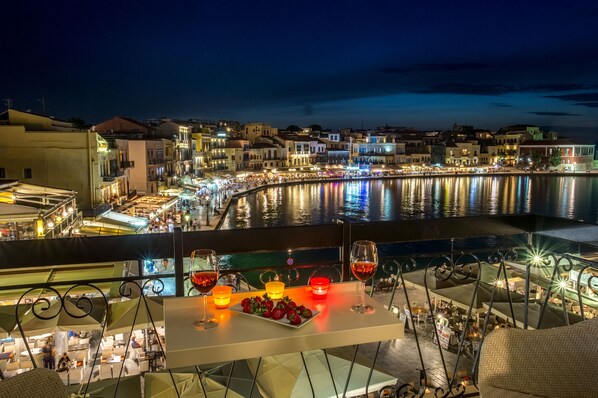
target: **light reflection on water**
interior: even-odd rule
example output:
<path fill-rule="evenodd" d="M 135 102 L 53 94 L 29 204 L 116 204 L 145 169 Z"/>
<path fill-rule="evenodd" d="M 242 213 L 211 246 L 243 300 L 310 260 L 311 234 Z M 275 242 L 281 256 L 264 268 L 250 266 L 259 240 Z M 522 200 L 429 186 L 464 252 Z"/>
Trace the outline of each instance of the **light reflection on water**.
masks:
<path fill-rule="evenodd" d="M 445 217 L 531 213 L 576 219 L 598 224 L 598 178 L 589 176 L 563 177 L 540 175 L 524 176 L 477 176 L 391 179 L 387 180 L 355 180 L 343 182 L 309 183 L 295 185 L 272 187 L 244 196 L 230 206 L 222 229 L 317 224 L 329 223 L 340 216 L 358 221 L 384 221 L 404 219 L 421 219 Z"/>

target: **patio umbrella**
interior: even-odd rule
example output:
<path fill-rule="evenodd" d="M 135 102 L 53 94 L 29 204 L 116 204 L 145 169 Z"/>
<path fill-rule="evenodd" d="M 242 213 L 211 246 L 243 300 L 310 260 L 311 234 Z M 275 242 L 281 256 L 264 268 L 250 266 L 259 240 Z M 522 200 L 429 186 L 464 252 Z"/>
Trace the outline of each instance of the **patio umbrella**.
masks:
<path fill-rule="evenodd" d="M 564 313 L 562 308 L 550 305 L 545 308 L 541 324 L 539 324 L 540 319 L 541 305 L 536 303 L 529 303 L 528 312 L 528 327 L 531 329 L 544 329 L 556 327 L 565 326 Z M 509 303 L 493 303 L 492 310 L 492 314 L 505 319 L 509 322 L 513 323 L 518 327 L 523 327 L 524 321 L 524 303 L 513 303 L 513 310 L 515 317 L 515 322 L 513 319 Z M 581 316 L 569 312 L 568 314 L 570 325 L 582 321 Z M 484 308 L 489 308 L 489 303 L 484 303 Z"/>
<path fill-rule="evenodd" d="M 306 373 L 300 353 L 294 353 L 263 357 L 259 369 L 257 380 L 257 385 L 263 397 L 274 397 L 278 398 L 311 396 L 311 390 L 308 375 L 316 389 L 315 398 L 334 397 L 342 395 L 352 362 L 329 354 L 328 358 L 334 379 L 333 383 L 323 350 L 303 352 L 307 369 Z M 347 396 L 365 395 L 366 391 L 365 387 L 371 368 L 354 362 L 347 391 Z M 374 369 L 369 385 L 368 392 L 374 392 L 385 386 L 396 384 L 397 378 Z M 250 370 L 255 374 L 259 359 L 253 359 L 247 360 Z"/>
<path fill-rule="evenodd" d="M 16 325 L 16 319 L 15 315 L 16 305 L 8 305 L 6 306 L 0 306 L 0 337 L 4 338 L 15 329 Z M 21 319 L 24 314 L 30 309 L 30 305 L 26 304 L 22 304 L 18 306 Z"/>
<path fill-rule="evenodd" d="M 458 275 L 460 279 L 453 275 L 446 280 L 441 280 L 449 276 L 446 274 L 439 274 L 439 278 L 435 277 L 434 268 L 429 268 L 427 272 L 423 269 L 409 272 L 403 274 L 405 281 L 414 284 L 416 288 L 422 289 L 425 287 L 424 276 L 426 276 L 428 289 L 433 290 L 446 288 L 475 282 L 477 278 L 477 266 L 472 266 L 471 276 L 465 279 L 463 275 Z M 496 276 L 499 268 L 489 263 L 481 263 L 481 268 L 482 272 L 480 280 L 485 283 L 492 284 L 496 281 Z M 507 276 L 510 282 L 515 281 L 518 276 L 517 273 L 511 270 L 507 270 Z M 504 280 L 504 276 L 501 271 L 501 279 Z"/>
<path fill-rule="evenodd" d="M 200 383 L 198 374 L 193 373 L 172 373 L 179 395 L 177 396 L 172 379 L 168 373 L 153 373 L 145 373 L 145 383 L 144 396 L 147 398 L 168 398 L 187 397 L 201 397 L 205 396 L 214 397 L 224 397 L 226 388 L 225 386 L 205 376 Z M 229 389 L 225 397 L 237 398 L 241 398 L 242 396 Z M 202 389 L 205 388 L 205 393 Z"/>
<path fill-rule="evenodd" d="M 136 398 L 141 398 L 141 383 L 139 374 L 134 376 L 124 377 L 119 380 L 117 378 L 106 380 L 98 381 L 90 383 L 87 390 L 87 394 L 94 398 L 114 398 L 117 382 L 118 384 L 118 393 L 117 397 Z M 67 387 L 67 392 L 71 394 L 75 394 L 81 391 L 82 392 L 85 388 L 78 384 Z"/>
<path fill-rule="evenodd" d="M 34 315 L 32 311 L 27 312 L 24 316 L 21 324 L 26 335 L 37 335 L 52 332 L 56 330 L 67 331 L 71 330 L 82 331 L 84 330 L 89 331 L 101 328 L 100 322 L 89 315 L 85 316 L 86 312 L 82 310 L 68 300 L 64 301 L 64 308 L 61 308 L 61 302 L 56 300 L 46 309 L 37 313 L 44 317 L 50 317 L 58 313 L 58 315 L 50 319 L 42 319 Z M 77 316 L 83 316 L 78 319 Z"/>
<path fill-rule="evenodd" d="M 441 289 L 432 290 L 431 294 L 440 299 L 446 301 L 451 301 L 459 307 L 467 310 L 471 303 L 471 299 L 474 293 L 475 288 L 475 284 L 467 284 Z M 479 310 L 483 308 L 483 303 L 491 301 L 494 286 L 484 283 L 480 283 L 474 303 L 473 308 L 475 310 Z M 496 288 L 494 294 L 494 302 L 505 302 L 509 300 L 506 289 L 502 288 Z M 524 300 L 524 296 L 516 292 L 510 291 L 510 297 L 513 302 L 521 302 Z"/>
<path fill-rule="evenodd" d="M 163 306 L 163 297 L 146 297 L 147 308 L 141 296 L 138 298 L 111 303 L 109 306 L 108 317 L 107 331 L 113 334 L 129 332 L 132 326 L 136 326 L 139 329 L 147 328 L 152 326 L 150 315 L 156 326 L 163 325 L 164 321 Z M 137 314 L 135 319 L 136 310 Z"/>

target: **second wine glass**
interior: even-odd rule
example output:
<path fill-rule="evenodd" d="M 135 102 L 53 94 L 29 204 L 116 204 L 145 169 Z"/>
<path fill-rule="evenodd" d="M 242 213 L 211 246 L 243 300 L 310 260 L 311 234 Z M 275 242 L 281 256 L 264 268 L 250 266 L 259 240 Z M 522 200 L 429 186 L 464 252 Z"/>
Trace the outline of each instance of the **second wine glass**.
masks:
<path fill-rule="evenodd" d="M 194 287 L 203 297 L 203 314 L 202 319 L 193 323 L 196 328 L 202 330 L 213 328 L 219 324 L 215 319 L 210 319 L 207 310 L 207 295 L 217 284 L 219 273 L 219 261 L 214 250 L 206 249 L 199 249 L 193 251 L 191 255 L 191 264 L 189 272 L 189 279 Z"/>
<path fill-rule="evenodd" d="M 354 276 L 361 281 L 361 302 L 351 307 L 354 312 L 361 314 L 368 314 L 374 312 L 374 308 L 370 305 L 365 305 L 365 287 L 366 281 L 373 277 L 377 269 L 378 263 L 378 257 L 377 248 L 375 242 L 365 240 L 353 242 L 351 253 L 351 270 Z"/>

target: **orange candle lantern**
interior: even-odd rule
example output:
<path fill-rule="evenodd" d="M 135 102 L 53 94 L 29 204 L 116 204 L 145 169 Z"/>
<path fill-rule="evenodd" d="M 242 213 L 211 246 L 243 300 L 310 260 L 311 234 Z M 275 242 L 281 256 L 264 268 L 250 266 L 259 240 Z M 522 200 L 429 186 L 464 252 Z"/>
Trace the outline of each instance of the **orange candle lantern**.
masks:
<path fill-rule="evenodd" d="M 232 291 L 232 287 L 225 285 L 221 285 L 213 288 L 212 291 L 213 300 L 216 308 L 222 309 L 228 307 L 230 303 Z"/>
<path fill-rule="evenodd" d="M 313 298 L 318 299 L 323 299 L 327 297 L 328 292 L 330 285 L 330 279 L 326 277 L 312 277 L 309 282 L 312 292 Z"/>
<path fill-rule="evenodd" d="M 270 281 L 265 284 L 266 293 L 267 293 L 270 298 L 274 300 L 278 300 L 283 298 L 284 290 L 284 282 L 276 281 Z"/>

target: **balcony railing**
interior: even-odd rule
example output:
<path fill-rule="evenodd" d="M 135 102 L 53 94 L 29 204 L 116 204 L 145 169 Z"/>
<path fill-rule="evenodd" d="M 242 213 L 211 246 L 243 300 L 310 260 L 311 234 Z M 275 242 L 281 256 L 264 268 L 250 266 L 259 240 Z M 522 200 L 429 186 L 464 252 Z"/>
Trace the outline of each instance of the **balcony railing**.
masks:
<path fill-rule="evenodd" d="M 372 373 L 375 369 L 398 379 L 397 383 L 377 388 L 382 396 L 424 396 L 429 389 L 438 397 L 477 395 L 476 382 L 480 352 L 487 332 L 502 325 L 523 328 L 548 327 L 548 311 L 556 312 L 564 325 L 593 316 L 597 306 L 595 286 L 598 263 L 594 262 L 596 247 L 560 238 L 554 235 L 595 234 L 593 227 L 572 221 L 530 215 L 526 216 L 478 217 L 374 223 L 354 223 L 343 221 L 329 225 L 184 233 L 178 228 L 175 233 L 47 240 L 0 242 L 0 270 L 16 269 L 29 272 L 45 267 L 54 273 L 54 282 L 11 284 L 0 281 L 0 293 L 6 297 L 12 294 L 26 308 L 36 301 L 41 304 L 52 297 L 62 311 L 74 311 L 64 303 L 70 300 L 87 313 L 99 313 L 100 335 L 96 334 L 96 342 L 111 333 L 112 324 L 105 319 L 109 302 L 124 297 L 137 297 L 137 311 L 150 311 L 148 303 L 155 294 L 164 295 L 170 286 L 174 295 L 183 297 L 193 290 L 185 279 L 186 264 L 192 250 L 199 246 L 211 248 L 224 255 L 252 257 L 253 268 L 241 268 L 231 264 L 222 270 L 220 278 L 240 290 L 263 288 L 264 282 L 276 276 L 288 285 L 303 285 L 313 274 L 328 275 L 335 282 L 352 280 L 349 253 L 352 241 L 367 239 L 377 242 L 381 255 L 378 272 L 367 291 L 404 321 L 408 329 L 405 339 L 340 349 L 338 355 L 348 357 L 353 369 L 358 347 Z M 246 396 L 253 396 L 258 372 L 250 374 L 247 384 L 237 383 L 242 366 L 234 363 L 198 370 L 198 380 L 211 379 Z M 89 280 L 60 278 L 60 265 L 126 263 L 132 275 Z M 159 338 L 156 347 L 135 353 L 152 361 L 147 371 L 131 365 L 132 373 L 141 373 L 158 377 L 167 360 L 168 351 Z M 82 371 L 82 391 L 93 387 L 95 370 L 105 365 L 93 358 L 88 361 L 89 372 Z M 161 275 L 147 275 L 143 270 L 150 260 L 172 259 Z M 124 373 L 112 366 L 110 378 L 123 384 Z M 27 334 L 23 320 L 17 319 L 16 337 Z M 171 369 L 164 379 L 174 386 L 178 372 Z M 92 357 L 101 359 L 100 345 L 89 347 Z M 338 381 L 340 397 L 349 384 L 349 379 Z M 35 362 L 33 346 L 21 349 Z M 159 331 L 150 315 L 149 330 L 157 335 Z M 125 341 L 123 356 L 126 360 L 132 351 Z M 449 295 L 448 286 L 463 290 L 455 296 Z M 531 309 L 541 308 L 539 319 L 531 316 Z M 131 336 L 134 328 L 132 323 L 124 336 Z M 572 275 L 566 284 L 561 283 L 565 274 Z M 483 295 L 485 300 L 480 304 L 473 299 Z M 11 373 L 0 367 L 7 378 Z M 560 300 L 559 308 L 550 303 Z M 280 261 L 281 256 L 295 261 Z"/>

